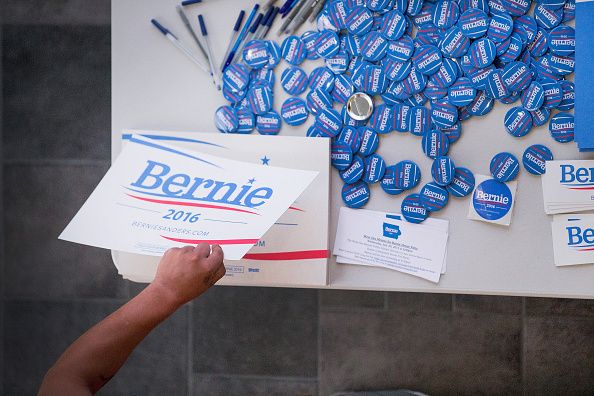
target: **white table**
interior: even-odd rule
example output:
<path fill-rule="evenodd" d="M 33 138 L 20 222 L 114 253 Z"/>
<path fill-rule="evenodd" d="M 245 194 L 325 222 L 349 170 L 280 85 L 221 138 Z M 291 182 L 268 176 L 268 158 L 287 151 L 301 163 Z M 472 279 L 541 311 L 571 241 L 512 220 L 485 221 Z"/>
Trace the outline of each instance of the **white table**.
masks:
<path fill-rule="evenodd" d="M 453 199 L 436 217 L 450 219 L 450 235 L 447 272 L 438 285 L 410 276 L 389 270 L 338 264 L 330 260 L 328 288 L 339 289 L 392 290 L 402 291 L 594 298 L 594 265 L 559 268 L 554 267 L 550 224 L 551 218 L 544 214 L 540 179 L 522 170 L 519 177 L 518 194 L 511 227 L 505 227 L 467 220 L 469 199 Z M 112 152 L 119 152 L 118 133 L 124 128 L 210 131 L 217 133 L 212 119 L 216 108 L 226 103 L 221 93 L 215 90 L 209 78 L 183 56 L 148 22 L 155 17 L 192 47 L 196 47 L 176 13 L 177 0 L 112 0 Z M 450 155 L 457 163 L 479 174 L 488 174 L 488 165 L 492 156 L 501 151 L 510 151 L 520 158 L 525 148 L 530 144 L 541 143 L 551 148 L 557 159 L 594 158 L 578 153 L 575 144 L 557 144 L 550 137 L 546 126 L 534 130 L 524 139 L 515 139 L 505 132 L 502 120 L 508 107 L 498 104 L 488 116 L 463 122 L 463 137 L 450 149 Z M 191 15 L 204 14 L 216 58 L 220 60 L 228 42 L 231 28 L 240 9 L 250 10 L 253 2 L 245 0 L 207 0 L 187 8 Z M 414 160 L 423 168 L 423 183 L 430 179 L 430 162 L 421 152 L 420 139 L 409 134 L 392 133 L 381 138 L 379 152 L 389 164 L 405 159 Z M 372 196 L 367 209 L 399 211 L 402 197 L 388 197 L 377 184 L 372 187 Z M 340 191 L 342 184 L 337 173 L 333 172 L 331 191 L 331 206 L 330 242 L 334 240 L 338 212 L 341 205 Z M 281 134 L 304 136 L 307 127 L 313 121 L 311 116 L 305 125 L 297 128 L 284 125 Z M 277 110 L 287 96 L 277 84 L 275 91 L 275 106 Z M 307 72 L 321 63 L 309 61 L 302 66 Z M 276 69 L 277 82 L 287 64 L 283 62 Z M 268 37 L 275 37 L 276 27 Z"/>

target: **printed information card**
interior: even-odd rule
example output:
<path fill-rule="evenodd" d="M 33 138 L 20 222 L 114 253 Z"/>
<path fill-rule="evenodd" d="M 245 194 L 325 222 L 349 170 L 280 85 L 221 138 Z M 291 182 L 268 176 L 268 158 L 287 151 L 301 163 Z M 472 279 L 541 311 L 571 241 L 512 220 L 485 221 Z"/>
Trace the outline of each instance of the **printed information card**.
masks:
<path fill-rule="evenodd" d="M 590 214 L 570 214 L 566 215 L 554 215 L 552 223 L 552 232 L 555 262 L 556 266 L 562 266 L 594 263 L 594 215 Z"/>
<path fill-rule="evenodd" d="M 334 253 L 339 263 L 379 266 L 409 274 L 437 283 L 440 278 L 445 261 L 448 236 L 448 222 L 436 219 L 430 224 L 412 224 L 402 220 L 399 216 L 364 210 L 357 210 L 341 207 L 334 249 Z"/>
<path fill-rule="evenodd" d="M 548 214 L 570 213 L 575 212 L 586 211 L 594 209 L 594 160 L 559 160 L 559 161 L 546 161 L 546 173 L 541 176 L 545 211 Z"/>
<path fill-rule="evenodd" d="M 313 181 L 318 172 L 266 166 L 227 159 L 187 150 L 133 134 L 128 140 L 120 155 L 88 199 L 60 236 L 63 240 L 131 253 L 160 256 L 169 248 L 202 243 L 221 244 L 227 260 L 240 260 Z"/>

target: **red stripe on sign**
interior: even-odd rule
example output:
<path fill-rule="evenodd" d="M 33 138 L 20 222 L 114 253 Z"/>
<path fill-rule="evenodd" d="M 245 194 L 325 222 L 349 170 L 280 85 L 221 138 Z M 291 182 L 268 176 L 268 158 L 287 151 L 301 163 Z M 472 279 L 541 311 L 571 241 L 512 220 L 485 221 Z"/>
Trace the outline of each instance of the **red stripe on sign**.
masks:
<path fill-rule="evenodd" d="M 294 210 L 303 212 L 305 211 L 301 209 L 293 206 L 291 206 L 290 205 L 289 210 Z"/>
<path fill-rule="evenodd" d="M 125 194 L 131 197 L 137 199 L 144 201 L 161 204 L 166 204 L 183 206 L 200 207 L 204 208 L 226 210 L 259 215 L 258 213 L 246 210 L 236 208 L 232 208 L 216 205 L 196 203 L 187 202 L 179 201 L 172 201 L 155 199 L 136 196 L 129 194 Z"/>
<path fill-rule="evenodd" d="M 262 253 L 248 253 L 242 258 L 252 260 L 263 260 L 267 261 L 278 260 L 296 260 L 315 259 L 319 259 L 328 258 L 329 253 L 328 250 L 309 250 L 305 251 L 280 252 Z"/>
<path fill-rule="evenodd" d="M 241 239 L 219 240 L 210 240 L 190 239 L 174 238 L 161 235 L 165 239 L 177 242 L 189 244 L 207 243 L 213 245 L 211 244 L 226 245 L 233 245 L 250 244 L 252 245 L 258 242 L 258 239 Z"/>
<path fill-rule="evenodd" d="M 590 251 L 594 250 L 594 248 L 586 248 L 582 249 L 577 249 L 580 251 Z"/>

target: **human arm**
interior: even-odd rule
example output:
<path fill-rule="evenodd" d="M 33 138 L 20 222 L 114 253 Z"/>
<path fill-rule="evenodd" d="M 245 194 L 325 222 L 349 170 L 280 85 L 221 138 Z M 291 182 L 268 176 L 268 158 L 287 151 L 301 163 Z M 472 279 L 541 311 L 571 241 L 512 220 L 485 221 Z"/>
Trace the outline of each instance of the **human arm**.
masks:
<path fill-rule="evenodd" d="M 39 396 L 52 395 L 85 395 L 94 394 L 114 376 L 137 345 L 158 325 L 184 304 L 200 295 L 213 285 L 225 274 L 222 249 L 217 244 L 211 247 L 205 243 L 194 247 L 190 246 L 170 249 L 164 255 L 159 264 L 155 280 L 134 298 L 81 336 L 67 349 L 47 373 L 39 391 Z"/>

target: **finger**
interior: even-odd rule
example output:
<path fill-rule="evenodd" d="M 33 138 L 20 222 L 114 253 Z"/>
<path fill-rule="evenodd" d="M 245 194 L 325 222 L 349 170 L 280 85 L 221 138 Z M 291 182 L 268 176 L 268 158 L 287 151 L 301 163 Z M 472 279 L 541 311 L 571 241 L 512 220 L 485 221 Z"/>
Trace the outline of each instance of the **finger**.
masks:
<path fill-rule="evenodd" d="M 192 252 L 194 250 L 194 246 L 188 245 L 187 245 L 180 248 L 178 249 L 180 250 L 184 253 Z"/>
<path fill-rule="evenodd" d="M 222 249 L 219 245 L 212 245 L 212 250 L 208 259 L 209 259 L 209 263 L 214 266 L 222 266 L 224 257 L 224 253 Z"/>
<path fill-rule="evenodd" d="M 204 242 L 199 244 L 193 248 L 194 253 L 200 258 L 204 258 L 209 257 L 210 251 L 210 245 Z"/>

